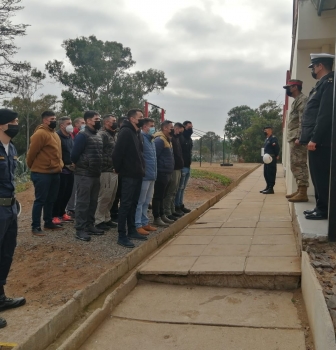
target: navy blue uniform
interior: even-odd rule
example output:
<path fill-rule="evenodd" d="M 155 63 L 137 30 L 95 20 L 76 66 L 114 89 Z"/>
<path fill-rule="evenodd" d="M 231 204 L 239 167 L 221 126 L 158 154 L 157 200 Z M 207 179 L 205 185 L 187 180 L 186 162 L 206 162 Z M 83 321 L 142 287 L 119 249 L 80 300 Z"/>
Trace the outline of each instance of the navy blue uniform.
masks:
<path fill-rule="evenodd" d="M 267 186 L 267 188 L 273 188 L 275 184 L 276 175 L 277 169 L 277 158 L 279 154 L 280 149 L 277 138 L 275 136 L 271 135 L 270 137 L 265 140 L 264 147 L 264 151 L 265 155 L 267 153 L 272 156 L 272 162 L 269 164 L 264 164 L 264 176 Z"/>
<path fill-rule="evenodd" d="M 1 286 L 5 285 L 12 261 L 14 252 L 16 245 L 17 231 L 18 227 L 17 222 L 17 209 L 14 198 L 15 194 L 14 174 L 15 172 L 17 160 L 17 152 L 11 141 L 8 146 L 8 156 L 2 143 L 0 141 L 0 204 L 2 198 L 13 198 L 11 204 L 7 206 L 0 205 L 0 284 Z"/>

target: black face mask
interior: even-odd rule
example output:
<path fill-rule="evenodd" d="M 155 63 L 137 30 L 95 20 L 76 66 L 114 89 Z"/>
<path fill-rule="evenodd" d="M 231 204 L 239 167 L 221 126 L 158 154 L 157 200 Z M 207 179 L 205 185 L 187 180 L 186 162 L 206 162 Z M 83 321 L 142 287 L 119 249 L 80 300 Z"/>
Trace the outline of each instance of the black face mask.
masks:
<path fill-rule="evenodd" d="M 288 89 L 290 88 L 286 88 L 286 92 L 287 96 L 292 96 L 292 92 Z"/>
<path fill-rule="evenodd" d="M 174 136 L 174 129 L 171 129 L 169 134 L 171 137 Z"/>
<path fill-rule="evenodd" d="M 18 134 L 19 130 L 19 125 L 8 124 L 8 129 L 5 131 L 3 132 L 7 135 L 12 139 L 13 138 Z"/>
<path fill-rule="evenodd" d="M 93 126 L 95 130 L 99 130 L 101 127 L 101 122 L 99 119 L 97 122 L 96 120 L 94 125 L 95 126 Z"/>
<path fill-rule="evenodd" d="M 135 125 L 139 128 L 141 128 L 143 125 L 144 121 L 145 120 L 141 119 L 137 121 L 139 122 Z"/>
<path fill-rule="evenodd" d="M 115 121 L 112 125 L 112 130 L 116 130 L 118 127 L 118 125 Z"/>
<path fill-rule="evenodd" d="M 193 129 L 191 128 L 192 129 L 187 129 L 183 131 L 183 135 L 187 137 L 191 137 L 191 136 L 193 133 Z"/>
<path fill-rule="evenodd" d="M 311 74 L 314 79 L 317 79 L 317 75 L 314 71 L 313 69 L 311 73 Z"/>
<path fill-rule="evenodd" d="M 264 131 L 264 134 L 267 138 L 267 132 Z"/>
<path fill-rule="evenodd" d="M 52 129 L 55 129 L 57 124 L 56 121 L 50 121 L 49 127 Z"/>

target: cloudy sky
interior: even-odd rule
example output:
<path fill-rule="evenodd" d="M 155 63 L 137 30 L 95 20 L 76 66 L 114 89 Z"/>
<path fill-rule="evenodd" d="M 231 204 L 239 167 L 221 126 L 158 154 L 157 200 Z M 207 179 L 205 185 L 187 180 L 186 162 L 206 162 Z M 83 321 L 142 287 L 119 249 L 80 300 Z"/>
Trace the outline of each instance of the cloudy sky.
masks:
<path fill-rule="evenodd" d="M 206 131 L 210 130 L 222 135 L 227 113 L 233 107 L 245 104 L 253 108 L 270 99 L 280 102 L 284 101 L 284 91 L 281 87 L 285 81 L 285 73 L 289 66 L 291 41 L 292 0 L 172 0 L 166 1 L 150 0 L 22 0 L 22 5 L 26 7 L 16 15 L 15 22 L 31 24 L 25 37 L 16 41 L 20 48 L 18 59 L 29 61 L 43 71 L 46 61 L 55 59 L 66 60 L 65 53 L 61 46 L 63 40 L 80 36 L 96 35 L 98 39 L 121 42 L 125 46 L 130 47 L 138 70 L 153 68 L 163 70 L 168 80 L 169 84 L 164 91 L 147 96 L 149 101 L 167 109 L 167 118 L 176 121 L 192 120 L 196 128 Z M 44 88 L 39 92 L 60 94 L 62 87 L 49 78 Z"/>

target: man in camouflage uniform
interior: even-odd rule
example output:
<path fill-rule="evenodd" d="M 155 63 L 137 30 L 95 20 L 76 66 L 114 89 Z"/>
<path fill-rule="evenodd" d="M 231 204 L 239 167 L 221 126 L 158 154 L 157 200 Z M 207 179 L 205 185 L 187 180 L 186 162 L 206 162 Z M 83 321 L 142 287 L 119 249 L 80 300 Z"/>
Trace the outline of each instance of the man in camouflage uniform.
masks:
<path fill-rule="evenodd" d="M 302 115 L 307 99 L 307 97 L 301 92 L 302 88 L 302 80 L 292 79 L 284 87 L 287 95 L 294 98 L 288 120 L 287 125 L 287 140 L 289 144 L 290 154 L 290 167 L 297 184 L 297 189 L 294 193 L 286 195 L 286 198 L 291 202 L 308 202 L 307 189 L 309 186 L 309 179 L 307 161 L 307 149 L 304 145 L 300 145 L 299 141 L 301 130 Z"/>

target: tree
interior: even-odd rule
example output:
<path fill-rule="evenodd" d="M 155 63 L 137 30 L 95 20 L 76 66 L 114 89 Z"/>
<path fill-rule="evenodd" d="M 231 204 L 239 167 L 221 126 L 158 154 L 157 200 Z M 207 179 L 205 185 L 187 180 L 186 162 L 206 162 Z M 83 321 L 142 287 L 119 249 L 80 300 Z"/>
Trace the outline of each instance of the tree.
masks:
<path fill-rule="evenodd" d="M 27 63 L 17 62 L 13 61 L 13 56 L 16 54 L 18 49 L 14 42 L 14 38 L 25 35 L 27 24 L 13 24 L 11 20 L 15 13 L 24 7 L 16 5 L 22 1 L 20 0 L 0 0 L 0 94 L 7 92 L 12 92 L 13 87 L 11 83 L 13 79 L 17 76 L 21 69 L 27 68 Z"/>
<path fill-rule="evenodd" d="M 231 142 L 232 150 L 236 155 L 240 156 L 239 150 L 244 141 L 244 131 L 251 126 L 251 118 L 256 115 L 256 111 L 245 105 L 241 105 L 243 106 L 238 106 L 231 109 L 228 113 L 229 118 L 227 120 L 225 126 L 225 135 Z"/>
<path fill-rule="evenodd" d="M 101 114 L 113 112 L 118 117 L 125 115 L 126 111 L 134 106 L 139 108 L 143 106 L 143 96 L 155 90 L 159 91 L 164 89 L 168 83 L 163 71 L 152 69 L 145 71 L 137 71 L 131 74 L 130 69 L 134 66 L 135 62 L 132 58 L 131 50 L 120 43 L 107 41 L 105 42 L 99 40 L 94 36 L 73 39 L 65 40 L 62 45 L 73 68 L 73 72 L 66 71 L 63 62 L 55 60 L 46 64 L 46 68 L 50 75 L 67 88 L 62 94 L 63 100 L 63 105 L 62 110 L 68 114 L 73 113 L 80 108 L 81 110 L 88 109 L 94 109 L 99 110 Z"/>
<path fill-rule="evenodd" d="M 154 120 L 154 122 L 156 130 L 160 130 L 161 120 L 161 114 L 158 108 L 151 106 L 151 109 L 148 114 L 148 117 Z"/>

